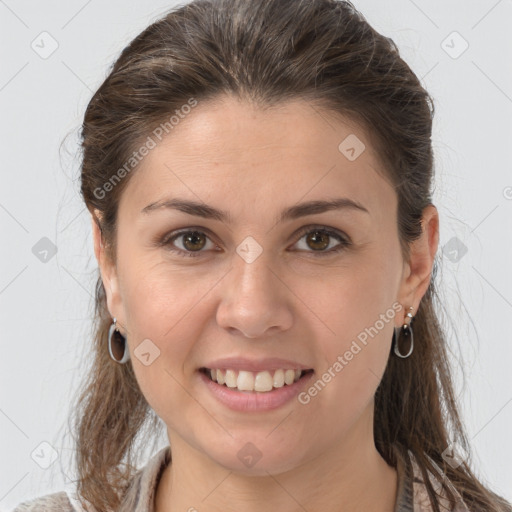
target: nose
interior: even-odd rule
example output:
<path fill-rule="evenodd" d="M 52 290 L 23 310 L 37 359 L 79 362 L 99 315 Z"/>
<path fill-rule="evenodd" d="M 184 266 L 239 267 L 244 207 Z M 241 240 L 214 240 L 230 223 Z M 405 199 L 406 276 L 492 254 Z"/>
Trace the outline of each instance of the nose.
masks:
<path fill-rule="evenodd" d="M 222 292 L 222 299 L 217 310 L 217 324 L 235 335 L 242 335 L 248 338 L 260 338 L 272 336 L 291 327 L 293 318 L 292 311 L 292 301 L 293 295 L 289 286 L 278 272 L 272 268 L 272 264 L 264 251 L 257 259 L 249 263 L 237 254 L 233 256 L 232 268 L 225 280 Z"/>

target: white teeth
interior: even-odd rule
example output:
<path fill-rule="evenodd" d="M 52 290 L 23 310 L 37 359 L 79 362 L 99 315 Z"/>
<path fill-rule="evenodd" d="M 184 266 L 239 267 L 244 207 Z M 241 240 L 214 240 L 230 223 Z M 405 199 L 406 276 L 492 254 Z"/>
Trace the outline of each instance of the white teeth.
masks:
<path fill-rule="evenodd" d="M 254 390 L 259 392 L 263 392 L 272 390 L 273 386 L 273 379 L 268 371 L 257 372 L 254 382 Z"/>
<path fill-rule="evenodd" d="M 290 385 L 297 381 L 303 373 L 298 369 L 286 369 L 288 370 L 279 369 L 274 372 L 268 371 L 253 372 L 241 370 L 237 372 L 230 369 L 226 370 L 214 369 L 209 370 L 212 379 L 221 385 L 225 384 L 228 388 L 236 388 L 241 391 L 245 391 L 268 392 L 275 388 L 280 388 L 285 385 Z"/>
<path fill-rule="evenodd" d="M 243 371 L 239 371 L 237 382 L 237 388 L 242 391 L 250 391 L 254 390 L 254 377 L 252 372 Z"/>
<path fill-rule="evenodd" d="M 294 382 L 295 376 L 295 371 L 290 369 L 285 371 L 285 384 L 290 385 Z"/>
<path fill-rule="evenodd" d="M 228 387 L 233 388 L 237 387 L 237 380 L 236 373 L 232 370 L 227 370 L 225 376 L 225 382 Z"/>
<path fill-rule="evenodd" d="M 273 385 L 275 388 L 279 388 L 283 386 L 285 382 L 284 373 L 285 372 L 281 369 L 280 369 L 275 372 L 273 380 Z"/>

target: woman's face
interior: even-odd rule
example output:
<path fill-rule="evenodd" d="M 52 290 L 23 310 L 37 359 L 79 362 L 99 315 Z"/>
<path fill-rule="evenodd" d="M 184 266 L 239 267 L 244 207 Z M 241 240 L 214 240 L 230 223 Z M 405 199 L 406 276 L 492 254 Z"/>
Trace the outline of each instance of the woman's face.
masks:
<path fill-rule="evenodd" d="M 133 368 L 145 399 L 166 424 L 171 445 L 188 447 L 197 457 L 236 471 L 257 474 L 288 470 L 372 433 L 373 398 L 390 355 L 393 327 L 402 325 L 409 306 L 414 306 L 414 315 L 428 283 L 428 263 L 423 276 L 415 275 L 401 256 L 397 228 L 397 198 L 393 187 L 375 170 L 384 171 L 363 130 L 347 120 L 341 122 L 302 101 L 294 101 L 266 113 L 228 96 L 214 103 L 200 103 L 151 149 L 134 171 L 119 203 L 116 268 L 100 260 L 110 310 L 128 341 Z M 255 379 L 263 386 L 280 385 L 280 369 L 313 369 L 293 385 L 292 397 L 288 383 L 271 392 L 239 391 L 208 380 L 200 368 L 231 369 L 229 380 L 242 370 L 241 387 Z M 343 198 L 346 202 L 336 209 L 308 206 L 315 201 L 337 201 Z M 154 206 L 171 200 L 198 203 L 201 207 Z M 225 219 L 210 214 L 213 209 L 224 212 Z M 217 362 L 230 357 L 232 362 Z"/>

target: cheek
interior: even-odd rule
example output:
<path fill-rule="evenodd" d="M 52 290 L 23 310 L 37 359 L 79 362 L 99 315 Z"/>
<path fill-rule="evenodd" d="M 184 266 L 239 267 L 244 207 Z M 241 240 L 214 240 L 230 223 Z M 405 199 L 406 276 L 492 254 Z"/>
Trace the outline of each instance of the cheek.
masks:
<path fill-rule="evenodd" d="M 200 364 L 197 358 L 200 349 L 198 340 L 204 340 L 204 323 L 210 321 L 214 312 L 206 294 L 215 287 L 219 277 L 211 273 L 207 275 L 197 270 L 184 271 L 176 268 L 170 269 L 169 263 L 163 262 L 145 261 L 142 256 L 135 265 L 123 267 L 123 301 L 130 337 L 129 341 L 132 354 L 132 364 L 139 385 L 150 406 L 167 425 L 174 426 L 193 424 L 203 413 L 191 395 L 191 377 Z M 141 353 L 149 353 L 150 364 L 146 364 L 148 357 L 138 357 Z M 172 411 L 180 411 L 178 420 L 176 414 Z"/>
<path fill-rule="evenodd" d="M 311 300 L 312 308 L 324 322 L 326 328 L 322 337 L 333 340 L 332 349 L 337 351 L 349 348 L 351 341 L 360 335 L 364 342 L 364 332 L 377 324 L 377 331 L 386 331 L 385 336 L 392 331 L 393 322 L 388 318 L 384 319 L 385 324 L 379 321 L 383 315 L 393 318 L 397 311 L 391 307 L 396 301 L 398 287 L 399 267 L 394 256 L 388 252 L 372 250 L 363 255 L 358 256 L 352 259 L 350 264 L 340 272 L 330 274 L 328 282 L 322 283 L 322 289 L 318 289 Z M 325 336 L 330 332 L 331 336 Z"/>
<path fill-rule="evenodd" d="M 317 376 L 322 382 L 318 383 L 313 391 L 320 407 L 330 409 L 333 416 L 341 423 L 352 422 L 372 399 L 383 375 L 389 356 L 395 319 L 401 306 L 396 302 L 399 269 L 396 263 L 397 259 L 391 255 L 393 248 L 388 248 L 387 256 L 378 256 L 373 252 L 361 258 L 348 269 L 331 280 L 329 284 L 329 293 L 316 296 L 314 302 L 314 310 L 319 312 L 324 324 L 318 326 L 316 338 L 322 341 L 322 367 Z"/>
<path fill-rule="evenodd" d="M 191 345 L 194 324 L 186 321 L 191 312 L 191 306 L 197 302 L 198 290 L 192 285 L 185 287 L 178 276 L 162 272 L 159 268 L 138 264 L 125 271 L 122 277 L 123 287 L 122 291 L 123 305 L 129 337 L 129 343 L 132 356 L 132 364 L 139 384 L 150 405 L 158 411 L 158 397 L 163 396 L 174 399 L 180 396 L 177 392 L 183 379 L 183 364 Z"/>
<path fill-rule="evenodd" d="M 133 257 L 130 262 L 127 258 L 121 266 L 123 287 L 122 292 L 123 302 L 128 324 L 133 332 L 137 334 L 139 338 L 143 336 L 153 339 L 160 347 L 164 339 L 180 340 L 180 336 L 176 334 L 186 323 L 190 328 L 190 323 L 187 319 L 195 314 L 194 309 L 200 302 L 203 295 L 213 283 L 209 284 L 211 277 L 206 279 L 193 271 L 186 272 L 182 269 L 173 267 L 159 251 L 151 254 L 142 253 Z"/>

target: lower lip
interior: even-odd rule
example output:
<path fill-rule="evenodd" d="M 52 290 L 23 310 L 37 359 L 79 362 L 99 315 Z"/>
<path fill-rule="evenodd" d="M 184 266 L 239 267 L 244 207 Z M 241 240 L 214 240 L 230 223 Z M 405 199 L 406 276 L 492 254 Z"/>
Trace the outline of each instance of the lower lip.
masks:
<path fill-rule="evenodd" d="M 290 385 L 284 385 L 280 388 L 276 388 L 271 391 L 265 392 L 249 392 L 239 391 L 235 388 L 228 388 L 227 386 L 218 384 L 209 378 L 201 371 L 199 371 L 200 377 L 210 391 L 219 401 L 231 409 L 237 411 L 264 411 L 276 409 L 291 401 L 307 384 L 315 372 L 312 372 L 304 375 L 297 381 Z"/>

